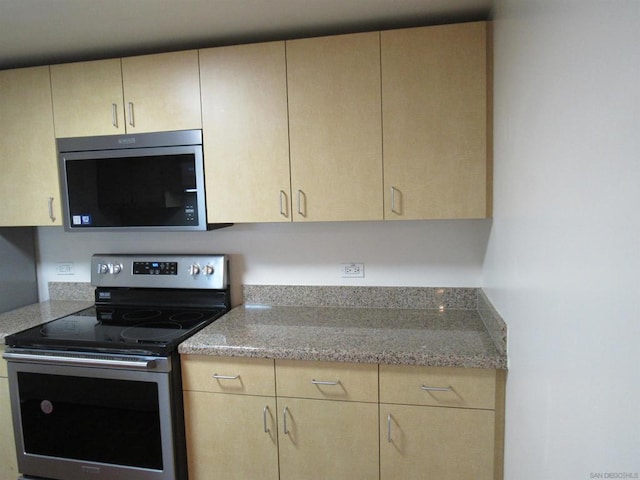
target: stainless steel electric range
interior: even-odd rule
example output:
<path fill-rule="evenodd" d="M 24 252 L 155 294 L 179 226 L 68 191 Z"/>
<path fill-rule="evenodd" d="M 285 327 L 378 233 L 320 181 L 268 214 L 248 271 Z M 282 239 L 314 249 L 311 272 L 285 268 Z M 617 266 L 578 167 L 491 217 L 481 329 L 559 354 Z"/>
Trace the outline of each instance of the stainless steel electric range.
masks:
<path fill-rule="evenodd" d="M 6 337 L 5 357 L 8 362 L 10 393 L 19 471 L 24 479 L 76 480 L 90 478 L 110 480 L 186 480 L 187 476 L 180 366 L 177 345 L 227 312 L 230 307 L 227 257 L 223 255 L 108 255 L 92 256 L 92 284 L 95 288 L 95 306 Z"/>

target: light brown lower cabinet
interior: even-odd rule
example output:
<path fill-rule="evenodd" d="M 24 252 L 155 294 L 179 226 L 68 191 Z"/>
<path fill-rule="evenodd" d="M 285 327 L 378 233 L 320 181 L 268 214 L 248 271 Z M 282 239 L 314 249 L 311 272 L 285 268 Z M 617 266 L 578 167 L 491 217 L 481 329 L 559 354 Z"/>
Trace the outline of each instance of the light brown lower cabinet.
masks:
<path fill-rule="evenodd" d="M 312 480 L 321 479 L 344 480 L 377 480 L 379 476 L 378 460 L 379 456 L 378 439 L 378 367 L 374 364 L 360 364 L 282 360 L 275 360 L 279 431 L 280 480 Z"/>
<path fill-rule="evenodd" d="M 438 478 L 444 479 L 502 480 L 504 372 L 497 370 L 375 365 L 254 359 L 237 359 L 183 355 L 183 378 L 189 471 L 190 480 L 244 479 L 261 480 L 382 480 Z"/>
<path fill-rule="evenodd" d="M 504 371 L 489 369 L 380 365 L 379 374 L 380 398 L 380 480 L 436 478 L 440 480 L 502 480 L 503 474 Z"/>

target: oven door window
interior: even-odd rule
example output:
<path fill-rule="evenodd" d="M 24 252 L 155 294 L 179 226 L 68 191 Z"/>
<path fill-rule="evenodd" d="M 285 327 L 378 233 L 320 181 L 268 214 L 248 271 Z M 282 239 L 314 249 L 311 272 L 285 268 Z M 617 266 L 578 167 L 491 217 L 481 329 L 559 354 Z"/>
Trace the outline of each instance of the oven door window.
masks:
<path fill-rule="evenodd" d="M 163 469 L 160 416 L 157 383 L 140 381 L 67 376 L 22 372 L 18 372 L 22 429 L 25 452 L 31 454 L 159 470 Z"/>

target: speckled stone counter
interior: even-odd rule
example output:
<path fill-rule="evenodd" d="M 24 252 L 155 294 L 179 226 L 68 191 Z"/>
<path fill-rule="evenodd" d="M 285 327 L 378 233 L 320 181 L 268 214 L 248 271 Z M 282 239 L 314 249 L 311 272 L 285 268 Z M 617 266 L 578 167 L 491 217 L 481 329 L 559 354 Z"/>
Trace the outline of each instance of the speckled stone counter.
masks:
<path fill-rule="evenodd" d="M 50 301 L 33 304 L 0 314 L 0 344 L 4 344 L 4 337 L 20 331 L 75 312 L 91 306 L 93 302 L 93 287 L 88 283 L 71 282 L 67 283 L 53 282 L 48 284 Z"/>
<path fill-rule="evenodd" d="M 505 369 L 507 365 L 505 350 L 497 345 L 480 315 L 477 301 L 469 291 L 474 289 L 462 289 L 463 303 L 451 298 L 452 290 L 442 295 L 449 303 L 460 308 L 449 308 L 442 304 L 435 308 L 398 308 L 397 306 L 414 307 L 414 303 L 398 300 L 396 308 L 370 308 L 362 305 L 369 302 L 351 302 L 352 306 L 327 306 L 329 295 L 320 287 L 321 306 L 316 306 L 312 292 L 306 297 L 305 306 L 279 305 L 265 305 L 264 303 L 280 303 L 279 298 L 293 298 L 281 295 L 283 289 L 269 286 L 276 291 L 265 298 L 245 290 L 245 301 L 259 302 L 238 307 L 180 345 L 180 354 L 198 354 L 243 357 L 392 364 L 487 368 Z M 428 289 L 410 289 L 406 297 L 422 302 L 424 297 L 433 298 L 432 292 L 415 291 Z M 352 290 L 349 298 L 379 298 L 372 289 Z M 336 298 L 343 299 L 347 297 L 339 287 L 330 287 L 339 291 Z M 293 296 L 300 294 L 294 287 L 285 287 L 294 289 Z M 388 294 L 400 292 L 383 289 Z M 446 289 L 432 289 L 441 293 Z"/>
<path fill-rule="evenodd" d="M 9 335 L 31 327 L 77 311 L 92 305 L 93 302 L 64 300 L 53 300 L 30 305 L 7 312 L 0 315 L 0 339 L 4 345 L 4 338 Z"/>

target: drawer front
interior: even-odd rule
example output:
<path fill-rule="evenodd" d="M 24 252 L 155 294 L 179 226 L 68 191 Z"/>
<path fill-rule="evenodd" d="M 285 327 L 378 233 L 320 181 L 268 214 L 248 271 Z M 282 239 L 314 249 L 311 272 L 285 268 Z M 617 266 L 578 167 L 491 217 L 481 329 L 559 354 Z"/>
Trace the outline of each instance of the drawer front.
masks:
<path fill-rule="evenodd" d="M 367 402 L 378 402 L 378 366 L 374 364 L 351 364 L 330 362 L 293 361 L 285 360 L 276 360 L 276 374 L 277 396 L 282 397 L 292 397 Z"/>
<path fill-rule="evenodd" d="M 181 359 L 183 382 L 183 390 L 187 390 L 220 393 L 229 393 L 268 396 L 275 396 L 274 364 L 273 360 L 267 359 L 232 358 L 201 355 L 183 355 Z"/>
<path fill-rule="evenodd" d="M 488 409 L 495 409 L 496 383 L 496 370 L 484 369 L 381 365 L 380 370 L 380 403 L 439 406 Z"/>

